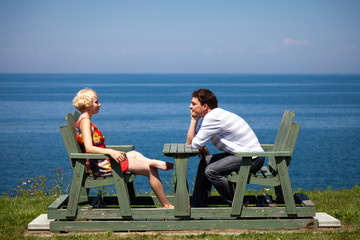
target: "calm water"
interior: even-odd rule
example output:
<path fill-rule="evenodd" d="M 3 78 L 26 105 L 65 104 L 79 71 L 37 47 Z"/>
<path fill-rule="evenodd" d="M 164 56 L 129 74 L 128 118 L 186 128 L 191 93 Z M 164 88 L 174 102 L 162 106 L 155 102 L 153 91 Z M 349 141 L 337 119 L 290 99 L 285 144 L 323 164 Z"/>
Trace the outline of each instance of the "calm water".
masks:
<path fill-rule="evenodd" d="M 208 88 L 215 92 L 218 97 L 220 107 L 235 112 L 247 120 L 257 135 L 261 143 L 273 143 L 285 108 L 296 112 L 295 120 L 302 125 L 289 171 L 293 189 L 324 189 L 330 186 L 334 189 L 349 188 L 360 183 L 360 172 L 358 156 L 360 137 L 360 75 L 205 75 L 201 74 L 179 75 L 154 74 L 136 75 L 120 75 L 82 74 L 74 75 L 0 74 L 0 141 L 2 168 L 0 168 L 0 192 L 11 192 L 21 178 L 32 177 L 43 175 L 52 176 L 55 169 L 60 168 L 69 173 L 71 169 L 58 127 L 65 124 L 65 113 L 73 111 L 72 100 L 77 91 L 85 87 L 90 87 L 98 92 L 102 107 L 99 114 L 93 117 L 93 121 L 101 130 L 106 137 L 106 144 L 134 144 L 137 150 L 150 157 L 173 161 L 161 154 L 163 144 L 170 142 L 185 142 L 186 134 L 189 122 L 189 106 L 192 91 L 199 88 Z M 190 159 L 188 169 L 188 178 L 191 183 L 195 176 L 199 159 L 195 157 Z M 151 190 L 147 181 L 144 177 L 136 177 L 136 188 L 145 192 Z M 161 172 L 161 178 L 170 180 L 170 172 Z M 211 153 L 218 152 L 209 143 Z"/>

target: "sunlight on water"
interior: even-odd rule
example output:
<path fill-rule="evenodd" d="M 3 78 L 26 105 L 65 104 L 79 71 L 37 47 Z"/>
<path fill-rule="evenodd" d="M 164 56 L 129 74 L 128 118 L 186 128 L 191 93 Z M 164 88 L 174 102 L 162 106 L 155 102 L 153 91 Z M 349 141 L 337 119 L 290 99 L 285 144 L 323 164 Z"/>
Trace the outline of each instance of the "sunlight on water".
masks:
<path fill-rule="evenodd" d="M 0 192 L 9 192 L 21 178 L 52 174 L 54 169 L 61 168 L 68 172 L 72 171 L 58 127 L 65 124 L 65 113 L 75 111 L 71 103 L 77 91 L 85 87 L 91 87 L 99 93 L 99 99 L 102 104 L 100 114 L 94 116 L 92 120 L 100 129 L 106 137 L 106 144 L 134 144 L 137 150 L 150 157 L 169 161 L 173 160 L 162 155 L 163 144 L 170 142 L 185 142 L 186 134 L 189 123 L 189 107 L 192 91 L 198 88 L 209 88 L 217 94 L 219 101 L 219 107 L 232 111 L 243 117 L 255 131 L 261 143 L 273 143 L 285 108 L 296 112 L 296 121 L 302 125 L 290 169 L 290 175 L 293 188 L 312 189 L 316 188 L 323 189 L 329 186 L 335 189 L 352 187 L 360 182 L 360 171 L 355 165 L 360 134 L 360 75 L 203 75 L 199 74 L 189 75 L 125 75 L 41 75 L 31 74 L 13 75 L 1 74 L 0 79 L 0 131 L 3 135 L 0 139 L 1 149 L 0 156 L 7 165 L 0 170 L 1 177 Z M 191 186 L 197 170 L 198 157 L 190 158 L 188 169 L 188 177 Z M 137 188 L 145 192 L 150 191 L 150 187 L 146 179 L 139 177 L 136 181 Z M 171 172 L 162 172 L 161 177 L 169 180 Z M 217 150 L 208 143 L 209 150 L 214 154 Z M 8 169 L 16 169 L 16 174 L 8 174 Z"/>

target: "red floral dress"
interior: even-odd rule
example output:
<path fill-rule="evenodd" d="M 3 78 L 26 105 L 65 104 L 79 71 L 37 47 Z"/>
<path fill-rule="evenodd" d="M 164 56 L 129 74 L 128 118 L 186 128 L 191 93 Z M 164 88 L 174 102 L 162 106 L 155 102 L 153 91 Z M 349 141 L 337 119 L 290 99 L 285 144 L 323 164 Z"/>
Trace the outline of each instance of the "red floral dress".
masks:
<path fill-rule="evenodd" d="M 86 163 L 89 171 L 92 175 L 100 177 L 112 175 L 111 167 L 109 159 L 87 159 Z M 97 147 L 104 148 L 106 148 L 105 142 L 105 138 L 98 128 L 91 122 L 92 132 L 93 145 Z M 77 140 L 79 143 L 83 152 L 87 152 L 85 150 L 83 136 L 81 132 L 80 125 L 81 121 L 85 118 L 81 118 L 83 119 L 78 120 L 75 125 L 76 129 L 76 134 Z M 123 172 L 126 172 L 128 168 L 128 159 L 125 160 L 127 161 L 121 161 L 121 165 Z"/>

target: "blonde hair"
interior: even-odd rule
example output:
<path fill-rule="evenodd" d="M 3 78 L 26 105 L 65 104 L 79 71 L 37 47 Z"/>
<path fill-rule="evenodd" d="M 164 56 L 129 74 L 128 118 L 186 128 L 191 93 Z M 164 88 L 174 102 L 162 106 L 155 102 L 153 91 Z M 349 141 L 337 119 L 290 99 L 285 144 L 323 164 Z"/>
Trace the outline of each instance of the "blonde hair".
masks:
<path fill-rule="evenodd" d="M 94 98 L 97 97 L 97 93 L 91 89 L 87 88 L 83 89 L 78 92 L 73 100 L 72 104 L 81 112 L 83 113 L 86 109 L 87 108 L 92 106 Z"/>

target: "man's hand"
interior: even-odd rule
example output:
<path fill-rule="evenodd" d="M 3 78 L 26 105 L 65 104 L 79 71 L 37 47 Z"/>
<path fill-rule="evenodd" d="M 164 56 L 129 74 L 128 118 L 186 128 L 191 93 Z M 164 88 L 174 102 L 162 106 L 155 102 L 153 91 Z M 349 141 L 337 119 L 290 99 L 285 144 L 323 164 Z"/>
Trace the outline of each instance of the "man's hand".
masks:
<path fill-rule="evenodd" d="M 205 146 L 201 149 L 199 149 L 199 156 L 200 158 L 204 158 L 208 155 L 210 155 L 210 154 L 206 146 Z"/>
<path fill-rule="evenodd" d="M 192 141 L 192 140 L 196 135 L 196 129 L 199 118 L 195 118 L 191 116 L 191 118 L 190 125 L 188 130 L 186 143 L 189 147 L 191 145 Z"/>

